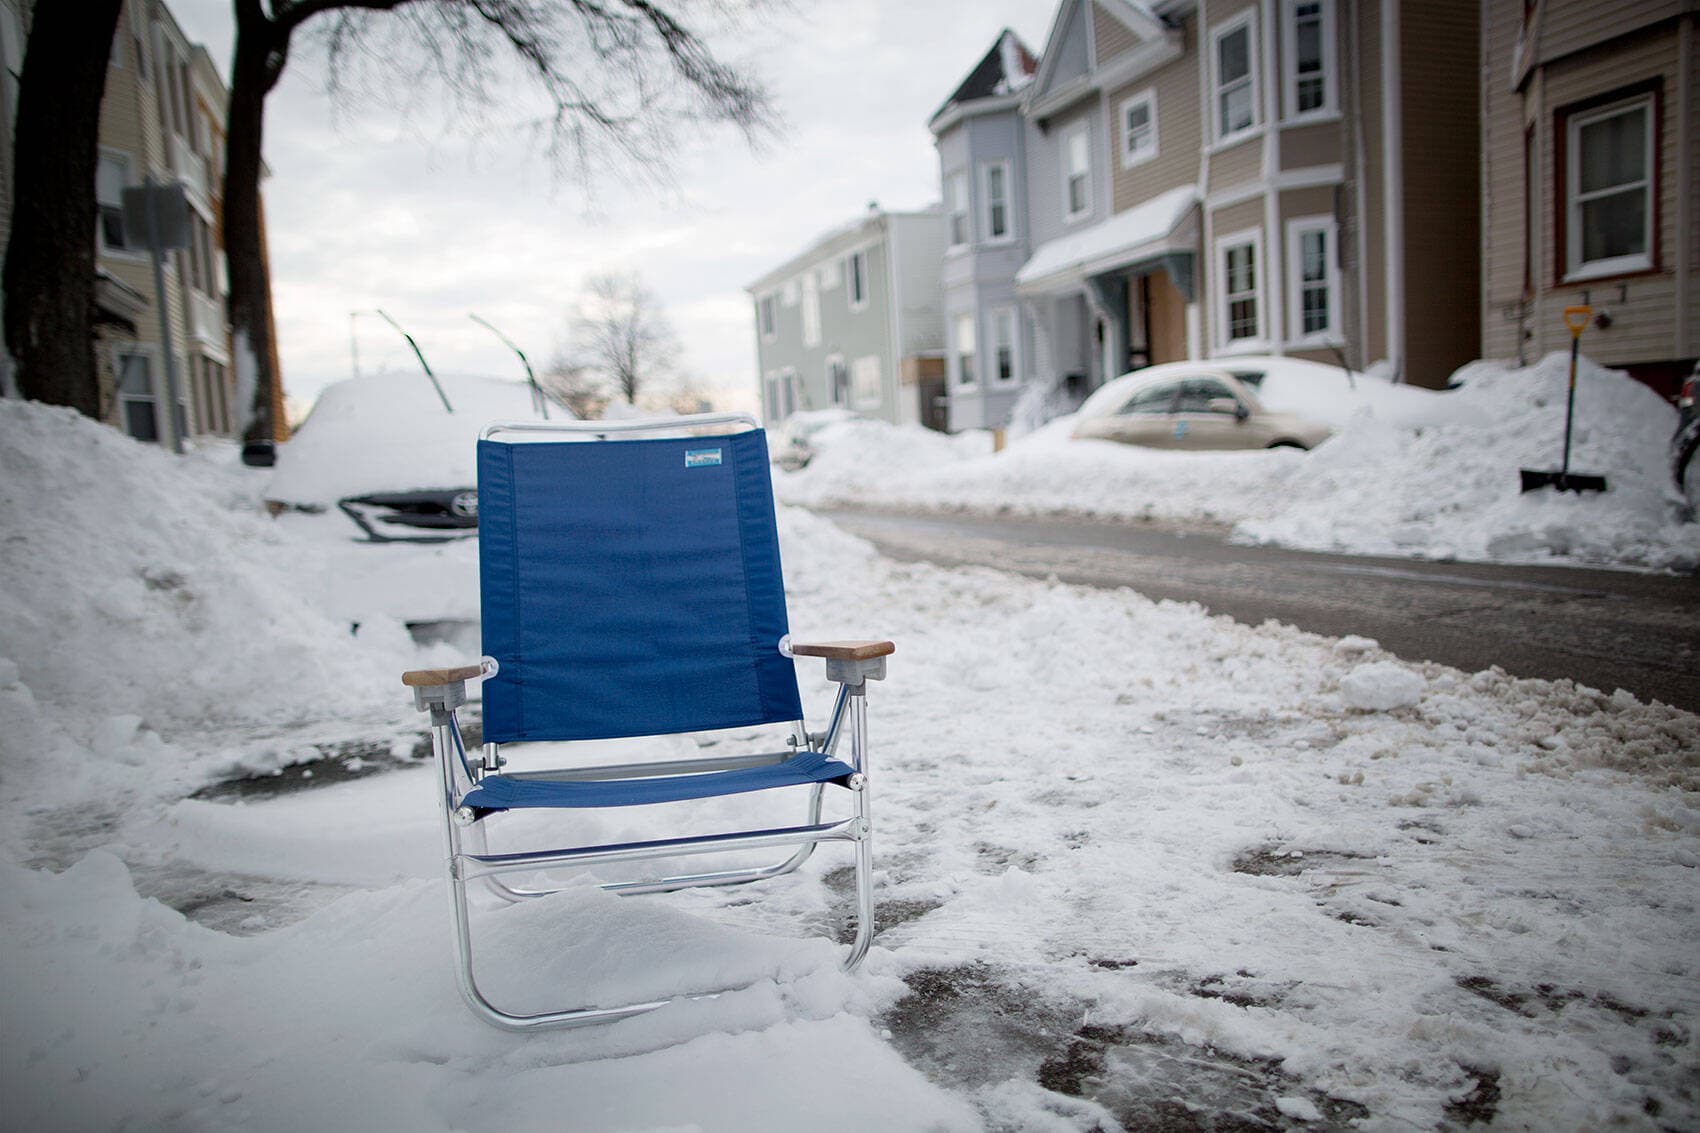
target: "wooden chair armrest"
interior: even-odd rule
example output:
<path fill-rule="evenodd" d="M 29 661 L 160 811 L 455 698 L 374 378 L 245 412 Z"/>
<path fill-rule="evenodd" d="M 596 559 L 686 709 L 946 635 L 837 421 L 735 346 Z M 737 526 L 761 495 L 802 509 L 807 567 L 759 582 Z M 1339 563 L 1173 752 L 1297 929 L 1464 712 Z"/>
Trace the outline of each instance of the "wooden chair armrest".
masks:
<path fill-rule="evenodd" d="M 790 649 L 793 656 L 821 657 L 832 660 L 864 661 L 893 654 L 896 646 L 890 641 L 865 640 L 861 641 L 838 641 L 815 643 L 791 643 Z"/>
<path fill-rule="evenodd" d="M 469 665 L 444 669 L 435 669 L 415 670 L 404 672 L 402 679 L 404 685 L 410 687 L 425 687 L 447 685 L 477 678 L 485 674 L 482 664 Z"/>

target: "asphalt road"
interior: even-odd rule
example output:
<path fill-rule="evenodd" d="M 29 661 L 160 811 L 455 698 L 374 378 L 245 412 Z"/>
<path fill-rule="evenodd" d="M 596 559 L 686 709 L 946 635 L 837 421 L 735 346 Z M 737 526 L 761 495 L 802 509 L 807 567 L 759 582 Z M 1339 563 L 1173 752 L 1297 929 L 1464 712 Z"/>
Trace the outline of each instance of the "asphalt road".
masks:
<path fill-rule="evenodd" d="M 982 566 L 1099 587 L 1127 586 L 1153 599 L 1190 601 L 1254 626 L 1272 618 L 1325 636 L 1363 635 L 1406 660 L 1431 660 L 1474 673 L 1495 665 L 1520 677 L 1568 678 L 1605 691 L 1623 690 L 1700 713 L 1700 578 L 1560 567 L 1459 563 L 1322 554 L 1230 544 L 1219 533 L 1182 531 L 1148 524 L 901 514 L 858 509 L 827 512 L 833 521 L 899 560 Z"/>

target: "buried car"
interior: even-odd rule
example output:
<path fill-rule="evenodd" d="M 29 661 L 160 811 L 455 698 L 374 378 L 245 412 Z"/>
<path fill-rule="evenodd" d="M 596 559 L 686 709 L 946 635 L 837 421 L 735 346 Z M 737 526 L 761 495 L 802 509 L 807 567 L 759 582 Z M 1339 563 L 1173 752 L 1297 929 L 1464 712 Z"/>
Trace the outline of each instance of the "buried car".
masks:
<path fill-rule="evenodd" d="M 435 542 L 477 533 L 476 445 L 480 431 L 490 423 L 573 417 L 567 409 L 555 403 L 540 403 L 532 387 L 524 383 L 477 377 L 439 376 L 442 398 L 423 374 L 379 374 L 336 383 L 322 391 L 306 421 L 278 451 L 276 465 L 264 496 L 272 510 L 321 512 L 338 507 L 373 542 Z"/>
<path fill-rule="evenodd" d="M 1078 439 L 1100 439 L 1151 447 L 1192 450 L 1217 449 L 1312 448 L 1333 434 L 1329 426 L 1300 416 L 1268 410 L 1252 389 L 1264 376 L 1254 367 L 1239 375 L 1230 363 L 1168 363 L 1124 375 L 1101 386 L 1082 404 L 1072 435 Z"/>
<path fill-rule="evenodd" d="M 1678 488 L 1683 491 L 1691 508 L 1700 514 L 1700 460 L 1695 456 L 1700 449 L 1700 362 L 1683 382 L 1677 399 L 1678 423 L 1669 447 L 1672 474 Z"/>

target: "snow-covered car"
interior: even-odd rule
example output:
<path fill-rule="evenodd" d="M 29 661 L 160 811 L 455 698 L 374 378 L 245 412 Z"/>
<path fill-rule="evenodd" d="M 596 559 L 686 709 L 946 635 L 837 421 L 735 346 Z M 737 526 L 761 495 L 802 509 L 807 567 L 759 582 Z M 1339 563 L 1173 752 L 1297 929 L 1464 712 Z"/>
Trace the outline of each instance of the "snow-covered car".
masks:
<path fill-rule="evenodd" d="M 1700 460 L 1696 460 L 1696 453 L 1700 448 L 1700 363 L 1696 363 L 1695 371 L 1682 383 L 1677 400 L 1678 425 L 1671 439 L 1669 451 L 1672 473 L 1678 487 L 1684 492 L 1691 506 L 1700 514 Z"/>
<path fill-rule="evenodd" d="M 770 436 L 771 462 L 785 471 L 796 471 L 806 467 L 815 454 L 812 439 L 825 428 L 856 416 L 847 410 L 835 408 L 829 409 L 797 412 L 786 418 L 779 428 Z"/>
<path fill-rule="evenodd" d="M 429 379 L 421 374 L 384 374 L 342 381 L 326 388 L 295 435 L 281 447 L 264 497 L 275 510 L 323 511 L 338 507 L 373 541 L 432 542 L 475 534 L 477 525 L 475 454 L 478 434 L 488 423 L 539 420 L 545 411 L 529 385 L 513 381 L 445 375 L 438 378 L 452 411 L 448 410 Z M 566 408 L 549 401 L 546 411 L 554 420 L 573 416 Z"/>
<path fill-rule="evenodd" d="M 1215 363 L 1188 362 L 1164 364 L 1126 374 L 1107 383 L 1092 394 L 1080 408 L 1072 435 L 1078 439 L 1099 439 L 1152 447 L 1190 450 L 1213 449 L 1313 448 L 1334 432 L 1328 425 L 1295 413 L 1273 411 L 1255 393 L 1271 372 L 1261 359 L 1242 359 Z M 1305 363 L 1338 376 L 1343 389 L 1348 375 L 1335 368 Z M 1290 365 L 1288 360 L 1268 360 Z"/>

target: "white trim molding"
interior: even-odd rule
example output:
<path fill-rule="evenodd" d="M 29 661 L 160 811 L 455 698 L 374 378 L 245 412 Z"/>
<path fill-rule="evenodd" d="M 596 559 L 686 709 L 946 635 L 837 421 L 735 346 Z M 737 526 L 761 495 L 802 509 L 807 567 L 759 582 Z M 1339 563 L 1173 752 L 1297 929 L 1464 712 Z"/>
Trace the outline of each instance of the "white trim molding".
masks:
<path fill-rule="evenodd" d="M 1122 170 L 1129 169 L 1156 158 L 1159 152 L 1159 133 L 1157 95 L 1154 87 L 1148 87 L 1120 101 L 1116 117 L 1116 127 L 1118 148 Z M 1128 125 L 1129 110 L 1141 105 L 1146 108 L 1145 143 L 1136 147 L 1132 145 L 1133 134 Z"/>
<path fill-rule="evenodd" d="M 1260 87 L 1261 45 L 1257 36 L 1257 8 L 1248 8 L 1235 16 L 1210 27 L 1208 35 L 1208 74 L 1209 100 L 1206 109 L 1209 127 L 1205 135 L 1210 146 L 1224 148 L 1260 134 L 1265 116 L 1261 104 L 1263 100 Z M 1236 89 L 1243 83 L 1250 102 L 1250 120 L 1236 129 L 1224 129 L 1225 123 L 1221 114 L 1224 83 L 1220 75 L 1220 45 L 1225 38 L 1243 30 L 1246 38 L 1246 72 L 1231 82 Z"/>
<path fill-rule="evenodd" d="M 1337 222 L 1331 214 L 1290 218 L 1286 224 L 1285 240 L 1286 268 L 1287 346 L 1295 348 L 1325 347 L 1341 342 L 1340 275 L 1338 253 Z M 1322 293 L 1324 322 L 1321 326 L 1307 330 L 1305 326 L 1305 295 L 1318 291 Z M 1312 279 L 1307 273 L 1306 237 L 1320 235 L 1322 242 L 1321 277 Z"/>
<path fill-rule="evenodd" d="M 1273 336 L 1268 309 L 1268 274 L 1263 231 L 1259 226 L 1217 236 L 1213 245 L 1213 344 L 1217 352 L 1251 352 L 1268 349 Z M 1249 247 L 1252 259 L 1252 276 L 1250 290 L 1230 291 L 1231 278 L 1227 259 L 1231 250 Z M 1251 335 L 1231 336 L 1229 311 L 1232 301 L 1251 300 L 1254 325 Z"/>
<path fill-rule="evenodd" d="M 1334 0 L 1281 0 L 1282 100 L 1282 124 L 1293 125 L 1339 120 L 1337 35 Z M 1319 48 L 1319 73 L 1301 78 L 1297 70 L 1298 50 L 1298 25 L 1302 9 L 1305 15 L 1313 15 L 1318 24 Z M 1300 82 L 1319 79 L 1322 88 L 1320 103 L 1307 110 L 1298 110 Z"/>

